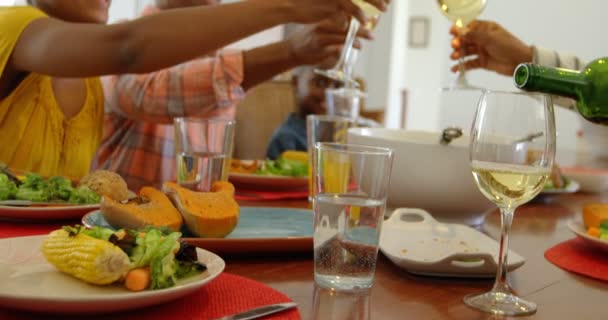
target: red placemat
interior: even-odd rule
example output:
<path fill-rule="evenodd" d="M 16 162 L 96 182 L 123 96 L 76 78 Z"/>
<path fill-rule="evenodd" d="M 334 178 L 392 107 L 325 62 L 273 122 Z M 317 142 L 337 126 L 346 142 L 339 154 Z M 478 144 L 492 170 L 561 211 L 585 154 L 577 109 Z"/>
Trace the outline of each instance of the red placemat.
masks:
<path fill-rule="evenodd" d="M 86 320 L 102 319 L 123 320 L 137 319 L 156 320 L 179 319 L 214 319 L 260 306 L 291 301 L 287 296 L 261 283 L 232 274 L 222 273 L 220 276 L 196 292 L 178 300 L 161 305 L 132 311 L 100 316 L 86 316 Z M 34 314 L 11 310 L 0 310 L 0 320 L 11 320 L 48 319 L 47 315 Z M 294 308 L 280 313 L 265 317 L 265 320 L 275 319 L 292 320 L 297 320 L 301 319 L 298 309 Z M 68 316 L 62 315 L 53 318 L 62 319 L 76 319 L 85 317 Z"/>
<path fill-rule="evenodd" d="M 23 236 L 40 235 L 47 234 L 54 230 L 58 229 L 65 225 L 81 223 L 77 221 L 66 221 L 58 223 L 50 223 L 44 224 L 30 223 L 16 222 L 0 221 L 0 239 L 3 238 L 18 237 Z"/>
<path fill-rule="evenodd" d="M 575 238 L 561 243 L 549 249 L 545 253 L 546 259 L 557 266 L 563 269 L 579 274 L 604 281 L 608 281 L 608 255 L 586 244 L 581 239 Z"/>
<path fill-rule="evenodd" d="M 237 189 L 235 192 L 235 200 L 249 201 L 276 200 L 299 199 L 304 199 L 308 197 L 309 193 L 308 189 L 304 190 L 296 191 L 267 191 L 251 190 Z"/>

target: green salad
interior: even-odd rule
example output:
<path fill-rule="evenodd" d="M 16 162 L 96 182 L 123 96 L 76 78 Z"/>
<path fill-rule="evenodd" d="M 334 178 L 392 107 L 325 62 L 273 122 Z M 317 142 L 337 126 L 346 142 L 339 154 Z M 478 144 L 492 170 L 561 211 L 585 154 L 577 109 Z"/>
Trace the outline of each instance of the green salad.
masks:
<path fill-rule="evenodd" d="M 255 174 L 264 175 L 286 176 L 295 177 L 304 177 L 308 175 L 308 163 L 304 161 L 287 159 L 280 157 L 276 160 L 265 160 Z"/>
<path fill-rule="evenodd" d="M 89 188 L 85 186 L 74 188 L 71 181 L 64 177 L 57 176 L 45 179 L 39 175 L 31 173 L 27 175 L 20 185 L 9 179 L 7 175 L 0 173 L 0 200 L 23 200 L 37 202 L 64 202 L 76 204 L 95 204 L 100 202 L 100 196 Z"/>

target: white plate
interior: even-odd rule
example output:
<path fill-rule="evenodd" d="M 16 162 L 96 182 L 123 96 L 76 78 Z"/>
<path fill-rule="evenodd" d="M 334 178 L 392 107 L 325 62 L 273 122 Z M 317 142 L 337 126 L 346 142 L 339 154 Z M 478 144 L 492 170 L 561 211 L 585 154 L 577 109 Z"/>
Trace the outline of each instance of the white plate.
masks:
<path fill-rule="evenodd" d="M 593 237 L 587 234 L 586 230 L 582 222 L 575 220 L 570 220 L 568 223 L 568 228 L 574 233 L 581 239 L 587 243 L 595 247 L 608 252 L 608 241 Z"/>
<path fill-rule="evenodd" d="M 32 311 L 50 313 L 107 313 L 155 305 L 179 298 L 195 291 L 216 277 L 223 271 L 225 264 L 221 258 L 210 252 L 197 248 L 198 257 L 199 261 L 207 266 L 207 271 L 199 275 L 181 280 L 173 287 L 160 290 L 137 292 L 131 292 L 119 286 L 100 286 L 90 285 L 66 274 L 60 272 L 47 262 L 39 250 L 46 235 L 28 237 L 12 238 L 0 240 L 0 306 Z"/>
<path fill-rule="evenodd" d="M 281 190 L 308 189 L 308 177 L 299 177 L 277 176 L 239 173 L 229 173 L 229 181 L 233 183 L 237 188 L 240 187 L 247 189 L 259 190 L 269 190 L 267 189 Z"/>
<path fill-rule="evenodd" d="M 561 169 L 563 174 L 569 178 L 578 181 L 580 185 L 580 190 L 586 192 L 602 192 L 608 190 L 608 170 L 604 169 L 585 168 L 567 167 L 562 167 Z"/>
<path fill-rule="evenodd" d="M 488 278 L 495 277 L 497 266 L 499 246 L 498 242 L 486 235 L 468 226 L 457 224 L 446 224 L 437 222 L 429 213 L 420 209 L 402 208 L 396 210 L 389 219 L 384 222 L 380 238 L 380 250 L 395 264 L 414 274 L 449 277 L 479 277 Z M 512 251 L 509 251 L 508 264 L 508 270 L 513 270 L 524 264 L 525 259 Z"/>
<path fill-rule="evenodd" d="M 548 189 L 544 189 L 539 193 L 542 194 L 558 194 L 569 193 L 573 193 L 577 192 L 580 188 L 580 184 L 576 181 L 572 180 L 569 180 L 568 184 L 563 188 L 558 188 L 560 189 L 554 188 Z"/>
<path fill-rule="evenodd" d="M 5 206 L 0 206 L 0 219 L 21 220 L 44 221 L 58 220 L 75 219 L 79 219 L 87 213 L 93 210 L 99 209 L 99 204 L 95 204 L 91 205 L 77 205 L 63 206 L 27 207 Z"/>

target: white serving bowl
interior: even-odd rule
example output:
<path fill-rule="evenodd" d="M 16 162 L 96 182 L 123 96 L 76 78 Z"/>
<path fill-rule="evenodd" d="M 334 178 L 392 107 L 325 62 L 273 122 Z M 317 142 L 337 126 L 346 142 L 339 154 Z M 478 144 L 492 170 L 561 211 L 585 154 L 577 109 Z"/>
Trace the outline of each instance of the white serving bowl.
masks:
<path fill-rule="evenodd" d="M 448 145 L 439 144 L 440 133 L 379 128 L 357 128 L 348 130 L 348 143 L 368 145 L 391 148 L 395 150 L 387 206 L 391 208 L 399 208 L 404 207 L 424 209 L 432 214 L 436 219 L 447 222 L 462 223 L 470 225 L 477 225 L 483 223 L 486 214 L 496 206 L 482 195 L 475 184 L 471 171 L 469 156 L 469 137 L 465 135 L 454 140 Z"/>
<path fill-rule="evenodd" d="M 608 127 L 590 122 L 586 120 L 581 117 L 580 121 L 583 134 L 583 138 L 587 141 L 590 154 L 595 158 L 598 159 L 604 160 L 608 159 Z"/>

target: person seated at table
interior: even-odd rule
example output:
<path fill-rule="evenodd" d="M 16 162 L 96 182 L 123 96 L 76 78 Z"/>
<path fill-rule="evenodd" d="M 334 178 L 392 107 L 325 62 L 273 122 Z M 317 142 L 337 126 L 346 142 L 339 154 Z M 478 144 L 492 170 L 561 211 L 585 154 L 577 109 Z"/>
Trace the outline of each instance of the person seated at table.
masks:
<path fill-rule="evenodd" d="M 124 23 L 105 26 L 111 0 L 96 1 L 80 0 L 65 1 L 47 0 L 30 0 L 30 6 L 0 7 L 0 146 L 0 160 L 17 169 L 37 172 L 43 175 L 63 175 L 78 179 L 88 172 L 102 135 L 103 115 L 103 92 L 98 76 L 108 74 L 149 72 L 174 65 L 206 54 L 237 40 L 276 25 L 289 22 L 312 23 L 340 14 L 351 14 L 362 18 L 362 12 L 349 2 L 338 0 L 253 0 L 209 7 L 174 10 Z M 368 0 L 384 9 L 383 0 Z"/>
<path fill-rule="evenodd" d="M 272 135 L 268 144 L 266 155 L 268 159 L 275 159 L 280 156 L 286 150 L 307 151 L 307 131 L 306 116 L 313 114 L 327 114 L 327 106 L 325 92 L 328 89 L 333 89 L 342 87 L 343 83 L 328 78 L 314 73 L 314 67 L 307 66 L 295 69 L 292 80 L 293 84 L 296 89 L 296 111 L 288 115 L 283 124 L 276 129 Z M 358 118 L 358 124 L 362 126 L 376 127 L 381 125 L 372 119 Z M 326 69 L 334 65 L 335 61 L 326 60 L 315 68 Z M 360 90 L 365 91 L 362 79 L 356 79 L 360 84 Z"/>
<path fill-rule="evenodd" d="M 578 57 L 560 53 L 556 51 L 525 43 L 498 23 L 491 21 L 476 20 L 467 25 L 467 32 L 461 37 L 456 27 L 451 27 L 450 32 L 453 37 L 451 59 L 458 60 L 462 54 L 460 48 L 464 49 L 464 57 L 470 59 L 465 62 L 465 70 L 483 69 L 495 72 L 499 74 L 511 77 L 516 67 L 521 63 L 534 63 L 549 67 L 553 67 L 579 70 L 586 64 Z M 554 100 L 558 105 L 570 109 L 574 108 L 575 102 L 571 99 L 560 97 Z M 458 72 L 458 65 L 450 67 L 452 72 Z"/>
<path fill-rule="evenodd" d="M 237 104 L 245 95 L 245 91 L 278 74 L 299 65 L 319 62 L 329 57 L 338 55 L 346 34 L 346 16 L 303 28 L 285 40 L 245 51 L 227 50 L 218 52 L 215 57 L 204 57 L 152 73 L 115 75 L 102 79 L 106 96 L 106 112 L 103 139 L 97 155 L 97 167 L 117 172 L 125 179 L 130 188 L 137 190 L 146 185 L 159 187 L 164 181 L 176 180 L 175 163 L 173 117 L 209 118 L 213 117 L 234 118 Z M 177 0 L 156 0 L 156 6 L 147 6 L 142 16 L 150 16 L 165 10 L 193 6 L 219 4 L 219 0 L 205 0 L 196 2 Z M 360 35 L 369 38 L 369 31 L 363 31 Z"/>

